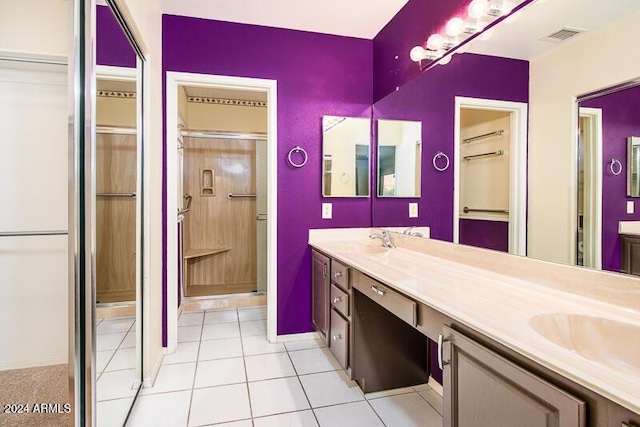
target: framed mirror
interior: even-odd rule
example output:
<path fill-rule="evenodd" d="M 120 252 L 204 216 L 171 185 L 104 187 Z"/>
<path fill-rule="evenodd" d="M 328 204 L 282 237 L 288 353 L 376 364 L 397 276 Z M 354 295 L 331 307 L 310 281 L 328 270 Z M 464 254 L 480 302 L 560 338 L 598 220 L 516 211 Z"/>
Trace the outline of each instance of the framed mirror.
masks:
<path fill-rule="evenodd" d="M 418 121 L 395 120 L 379 119 L 377 123 L 377 149 L 378 153 L 377 166 L 377 197 L 398 197 L 409 198 L 421 196 L 421 176 L 422 136 L 422 123 Z"/>
<path fill-rule="evenodd" d="M 322 193 L 323 197 L 368 197 L 370 185 L 370 126 L 371 120 L 367 118 L 359 118 L 335 116 L 323 116 L 322 120 L 323 134 Z"/>
<path fill-rule="evenodd" d="M 627 137 L 627 195 L 630 197 L 640 197 L 640 137 L 635 136 Z"/>

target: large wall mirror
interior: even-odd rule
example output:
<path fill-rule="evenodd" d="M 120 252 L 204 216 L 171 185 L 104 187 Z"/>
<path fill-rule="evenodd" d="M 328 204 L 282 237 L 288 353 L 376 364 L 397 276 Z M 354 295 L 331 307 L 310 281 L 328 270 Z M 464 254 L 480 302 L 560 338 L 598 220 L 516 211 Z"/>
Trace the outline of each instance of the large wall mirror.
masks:
<path fill-rule="evenodd" d="M 371 120 L 367 118 L 360 118 L 333 116 L 323 116 L 322 120 L 323 134 L 322 193 L 324 197 L 369 197 L 370 145 L 370 126 Z"/>
<path fill-rule="evenodd" d="M 421 193 L 422 137 L 422 123 L 418 121 L 394 120 L 379 119 L 377 123 L 377 150 L 378 154 L 377 173 L 377 197 L 420 197 Z"/>
<path fill-rule="evenodd" d="M 519 102 L 528 105 L 529 131 L 526 141 L 526 190 L 516 196 L 527 204 L 526 252 L 528 256 L 555 262 L 619 271 L 620 239 L 617 230 L 619 221 L 636 221 L 635 213 L 627 213 L 628 203 L 635 201 L 626 195 L 627 163 L 627 137 L 638 135 L 638 131 L 628 128 L 616 138 L 615 149 L 608 147 L 610 133 L 605 130 L 603 152 L 598 162 L 585 156 L 578 158 L 580 142 L 575 139 L 578 125 L 592 126 L 597 99 L 576 103 L 576 98 L 631 81 L 640 75 L 640 58 L 633 44 L 640 32 L 633 23 L 640 19 L 640 4 L 633 0 L 620 0 L 613 4 L 590 0 L 530 2 L 518 12 L 518 19 L 496 25 L 489 40 L 474 39 L 465 49 L 467 53 L 454 55 L 449 65 L 431 68 L 374 104 L 374 119 L 391 118 L 423 121 L 423 134 L 430 135 L 429 141 L 423 142 L 422 192 L 419 221 L 431 227 L 432 238 L 453 241 L 453 194 L 455 170 L 455 145 L 461 141 L 454 141 L 454 102 L 456 97 Z M 589 262 L 584 261 L 584 216 L 578 205 L 586 201 L 602 213 L 601 237 L 590 237 L 598 240 L 602 252 Z M 406 222 L 406 207 L 393 204 L 390 200 L 373 199 L 373 224 Z M 603 121 L 604 129 L 608 120 L 628 120 L 634 101 L 619 101 Z M 448 171 L 438 171 L 431 167 L 431 160 L 440 151 L 453 159 Z M 602 190 L 598 194 L 595 183 L 583 189 L 578 178 L 580 171 L 583 177 L 599 176 Z M 610 172 L 612 160 L 618 160 L 625 170 L 620 175 Z M 606 52 L 606 64 L 601 61 L 600 51 Z M 622 111 L 623 106 L 630 106 L 627 112 Z M 615 173 L 619 169 L 614 161 Z"/>
<path fill-rule="evenodd" d="M 95 222 L 96 226 L 95 319 L 95 417 L 98 425 L 124 425 L 142 382 L 142 260 L 142 205 L 143 198 L 142 177 L 143 141 L 142 116 L 142 68 L 144 63 L 139 44 L 135 39 L 117 2 L 108 2 L 109 6 L 97 6 L 96 21 L 97 57 L 95 95 Z"/>
<path fill-rule="evenodd" d="M 622 271 L 622 253 L 620 231 L 620 222 L 640 224 L 640 212 L 636 212 L 634 197 L 638 196 L 638 139 L 632 135 L 640 135 L 640 83 L 632 81 L 629 85 L 604 90 L 578 99 L 579 137 L 577 142 L 578 154 L 578 174 L 577 178 L 578 198 L 577 212 L 578 218 L 576 258 L 577 265 L 613 271 Z"/>

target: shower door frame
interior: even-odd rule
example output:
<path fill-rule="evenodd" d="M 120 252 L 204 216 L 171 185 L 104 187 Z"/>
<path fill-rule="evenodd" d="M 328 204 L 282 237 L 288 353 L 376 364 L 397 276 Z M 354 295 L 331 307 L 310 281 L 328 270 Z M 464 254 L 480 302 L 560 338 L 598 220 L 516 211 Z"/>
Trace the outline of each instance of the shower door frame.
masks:
<path fill-rule="evenodd" d="M 166 138 L 165 142 L 166 162 L 166 221 L 164 229 L 166 237 L 166 256 L 165 260 L 166 282 L 166 332 L 167 336 L 166 353 L 172 353 L 177 349 L 178 315 L 178 239 L 177 232 L 178 214 L 177 153 L 176 146 L 178 126 L 178 86 L 205 87 L 213 87 L 229 89 L 240 89 L 267 93 L 267 219 L 267 339 L 271 342 L 277 342 L 277 80 L 176 72 L 166 72 Z"/>

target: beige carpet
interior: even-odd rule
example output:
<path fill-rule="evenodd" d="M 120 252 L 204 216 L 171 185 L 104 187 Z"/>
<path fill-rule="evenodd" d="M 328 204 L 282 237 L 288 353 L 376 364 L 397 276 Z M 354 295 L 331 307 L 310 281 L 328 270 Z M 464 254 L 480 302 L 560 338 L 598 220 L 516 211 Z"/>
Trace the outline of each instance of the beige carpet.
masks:
<path fill-rule="evenodd" d="M 68 369 L 67 364 L 15 370 L 0 371 L 0 426 L 21 427 L 65 427 L 70 425 L 71 414 L 61 413 L 42 413 L 51 411 L 62 412 L 71 408 L 63 406 L 69 403 L 69 390 Z M 25 409 L 27 404 L 29 413 L 10 413 L 21 409 Z"/>

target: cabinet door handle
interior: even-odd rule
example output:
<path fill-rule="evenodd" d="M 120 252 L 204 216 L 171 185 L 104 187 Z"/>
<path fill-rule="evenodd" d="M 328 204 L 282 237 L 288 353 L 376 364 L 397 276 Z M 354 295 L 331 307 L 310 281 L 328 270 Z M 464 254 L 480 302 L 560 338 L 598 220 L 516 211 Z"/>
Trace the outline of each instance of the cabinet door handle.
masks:
<path fill-rule="evenodd" d="M 334 278 L 338 278 L 342 277 L 342 272 L 340 271 L 336 271 L 334 274 Z"/>
<path fill-rule="evenodd" d="M 341 301 L 342 303 L 342 297 L 334 297 L 333 299 L 333 303 L 336 304 L 340 303 Z"/>
<path fill-rule="evenodd" d="M 450 340 L 441 334 L 439 334 L 438 337 L 438 353 L 437 351 L 438 359 L 438 366 L 442 371 L 444 366 L 449 364 L 449 361 L 444 361 L 443 358 L 443 351 L 444 343 Z"/>
<path fill-rule="evenodd" d="M 380 289 L 375 285 L 371 285 L 370 289 L 375 293 L 380 296 L 384 296 L 387 292 Z"/>
<path fill-rule="evenodd" d="M 333 334 L 332 337 L 333 341 L 338 341 L 336 340 L 342 339 L 342 334 Z"/>
<path fill-rule="evenodd" d="M 323 263 L 323 277 L 327 277 L 327 264 L 325 263 Z"/>

